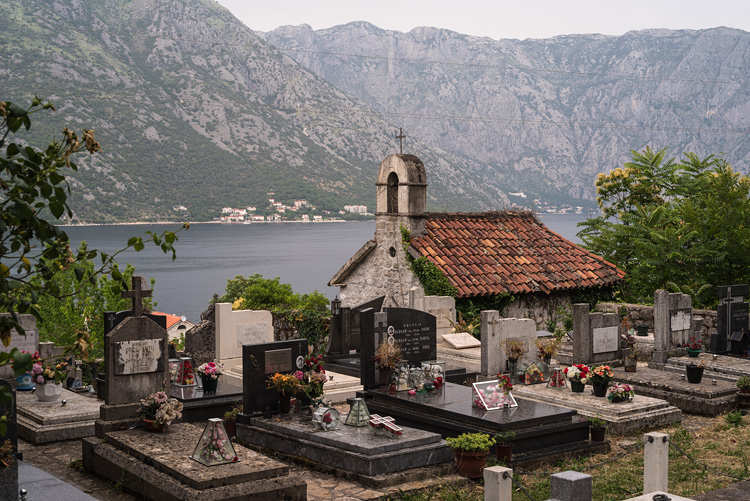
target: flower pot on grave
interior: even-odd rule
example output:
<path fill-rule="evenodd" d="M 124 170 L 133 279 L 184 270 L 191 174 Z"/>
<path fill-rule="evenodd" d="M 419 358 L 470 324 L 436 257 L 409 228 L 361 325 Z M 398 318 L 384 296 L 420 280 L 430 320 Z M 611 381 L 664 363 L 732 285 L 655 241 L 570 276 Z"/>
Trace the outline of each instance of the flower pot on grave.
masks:
<path fill-rule="evenodd" d="M 282 414 L 289 414 L 291 409 L 291 396 L 287 394 L 279 393 L 279 412 Z"/>
<path fill-rule="evenodd" d="M 637 359 L 635 358 L 631 358 L 630 356 L 626 356 L 624 360 L 624 368 L 625 372 L 636 372 L 637 370 Z"/>
<path fill-rule="evenodd" d="M 382 387 L 387 387 L 390 379 L 390 370 L 387 368 L 379 368 L 378 370 L 379 384 Z"/>
<path fill-rule="evenodd" d="M 600 442 L 604 442 L 605 438 L 605 436 L 606 428 L 590 428 L 591 440 L 591 441 Z"/>
<path fill-rule="evenodd" d="M 608 383 L 600 383 L 594 382 L 593 384 L 592 382 L 593 388 L 593 392 L 596 397 L 605 397 L 607 391 Z"/>
<path fill-rule="evenodd" d="M 570 383 L 571 388 L 572 392 L 578 393 L 582 393 L 583 392 L 585 388 L 585 384 L 579 381 L 575 380 L 571 380 Z"/>
<path fill-rule="evenodd" d="M 686 365 L 686 374 L 688 382 L 696 384 L 700 383 L 703 377 L 704 367 L 701 367 L 694 364 Z"/>
<path fill-rule="evenodd" d="M 648 330 L 649 326 L 647 325 L 637 325 L 635 326 L 636 334 L 639 336 L 647 336 L 648 334 Z"/>
<path fill-rule="evenodd" d="M 489 450 L 473 452 L 454 450 L 459 475 L 469 479 L 481 478 L 483 475 L 483 469 L 486 465 L 486 461 Z"/>
<path fill-rule="evenodd" d="M 236 436 L 236 422 L 232 421 L 233 422 L 225 422 L 225 427 L 228 437 L 232 438 Z"/>
<path fill-rule="evenodd" d="M 511 383 L 516 384 L 518 381 L 518 360 L 508 359 L 507 361 L 507 365 L 509 372 Z"/>
<path fill-rule="evenodd" d="M 142 419 L 145 429 L 150 432 L 155 433 L 162 433 L 166 431 L 167 425 L 164 423 L 158 423 L 154 420 Z"/>
<path fill-rule="evenodd" d="M 698 349 L 688 349 L 690 348 L 686 349 L 686 350 L 689 357 L 697 358 L 700 354 L 702 350 Z"/>
<path fill-rule="evenodd" d="M 61 395 L 62 389 L 62 383 L 55 383 L 51 382 L 49 383 L 37 384 L 36 394 L 39 401 L 46 402 L 53 402 L 59 399 Z"/>
<path fill-rule="evenodd" d="M 513 444 L 505 446 L 499 445 L 494 446 L 496 447 L 495 453 L 497 461 L 503 461 L 506 465 L 511 463 L 512 456 Z"/>
<path fill-rule="evenodd" d="M 215 379 L 210 377 L 201 377 L 203 388 L 204 393 L 216 393 L 218 382 L 218 378 Z"/>

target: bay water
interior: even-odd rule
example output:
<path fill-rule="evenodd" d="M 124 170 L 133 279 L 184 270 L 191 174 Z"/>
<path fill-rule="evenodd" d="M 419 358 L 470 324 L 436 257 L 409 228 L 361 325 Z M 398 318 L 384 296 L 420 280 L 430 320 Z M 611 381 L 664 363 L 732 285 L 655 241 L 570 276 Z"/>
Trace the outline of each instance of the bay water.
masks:
<path fill-rule="evenodd" d="M 375 221 L 338 223 L 282 223 L 226 224 L 216 223 L 192 224 L 189 230 L 180 232 L 176 244 L 177 258 L 172 262 L 170 254 L 165 254 L 152 244 L 139 253 L 129 250 L 119 255 L 117 259 L 123 269 L 126 262 L 134 264 L 137 274 L 156 279 L 154 297 L 157 303 L 156 310 L 186 317 L 191 322 L 198 323 L 214 294 L 223 295 L 228 281 L 236 276 L 247 276 L 257 273 L 267 278 L 279 277 L 282 283 L 289 283 L 295 292 L 308 293 L 317 290 L 333 299 L 338 292 L 338 288 L 327 287 L 327 283 L 352 255 L 374 235 Z M 160 233 L 165 230 L 177 230 L 179 224 L 139 225 L 77 226 L 64 228 L 71 241 L 71 246 L 75 249 L 81 241 L 86 241 L 89 247 L 111 253 L 124 247 L 131 236 L 145 236 L 146 231 Z M 585 219 L 584 215 L 540 215 L 540 219 L 553 231 L 578 244 L 576 224 Z"/>

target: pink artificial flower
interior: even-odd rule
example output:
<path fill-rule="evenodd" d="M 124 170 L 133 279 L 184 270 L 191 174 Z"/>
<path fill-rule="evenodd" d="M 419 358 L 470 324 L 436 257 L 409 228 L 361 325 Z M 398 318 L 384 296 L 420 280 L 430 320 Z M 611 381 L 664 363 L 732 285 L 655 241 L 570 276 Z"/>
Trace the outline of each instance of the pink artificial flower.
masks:
<path fill-rule="evenodd" d="M 165 392 L 159 391 L 154 394 L 154 399 L 155 403 L 160 405 L 164 403 L 166 403 L 168 398 Z"/>

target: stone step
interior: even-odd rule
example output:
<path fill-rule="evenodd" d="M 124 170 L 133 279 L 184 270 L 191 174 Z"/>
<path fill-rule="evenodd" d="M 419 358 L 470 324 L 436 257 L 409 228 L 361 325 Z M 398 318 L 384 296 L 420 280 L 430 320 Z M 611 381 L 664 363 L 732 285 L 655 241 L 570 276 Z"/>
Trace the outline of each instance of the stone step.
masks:
<path fill-rule="evenodd" d="M 86 437 L 94 436 L 95 432 L 95 419 L 78 422 L 46 425 L 42 425 L 21 415 L 17 415 L 17 423 L 18 435 L 29 443 L 38 444 L 69 440 L 79 439 Z"/>

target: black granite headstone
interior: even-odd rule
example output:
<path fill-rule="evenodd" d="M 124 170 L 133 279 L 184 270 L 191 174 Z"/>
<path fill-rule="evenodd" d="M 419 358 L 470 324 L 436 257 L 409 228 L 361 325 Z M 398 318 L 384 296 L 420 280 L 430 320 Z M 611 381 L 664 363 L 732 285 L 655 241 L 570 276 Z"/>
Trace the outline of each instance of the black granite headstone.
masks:
<path fill-rule="evenodd" d="M 341 309 L 341 313 L 337 320 L 341 324 L 336 326 L 331 325 L 330 334 L 327 350 L 327 355 L 331 358 L 335 359 L 340 357 L 347 358 L 358 353 L 361 346 L 360 314 L 363 310 L 372 308 L 377 312 L 381 311 L 385 298 L 386 297 L 382 296 L 351 308 L 345 307 Z"/>
<path fill-rule="evenodd" d="M 743 300 L 750 292 L 750 285 L 744 284 L 742 285 L 720 286 L 717 291 L 720 302 L 717 309 L 717 329 L 720 335 L 714 344 L 710 347 L 712 352 L 717 353 L 723 353 L 727 351 L 727 344 L 733 332 L 746 332 L 748 329 L 748 324 L 750 320 L 750 305 Z"/>
<path fill-rule="evenodd" d="M 268 388 L 267 379 L 275 373 L 292 373 L 302 368 L 302 364 L 305 356 L 308 352 L 308 341 L 304 339 L 291 340 L 268 343 L 248 345 L 243 345 L 243 395 L 244 415 L 249 416 L 262 414 L 267 405 L 273 411 L 278 410 L 278 393 L 276 389 Z M 239 417 L 238 422 L 244 422 Z"/>
<path fill-rule="evenodd" d="M 750 337 L 747 332 L 740 331 L 736 331 L 731 334 L 730 341 L 730 353 L 734 355 L 745 355 L 747 351 L 750 344 Z"/>
<path fill-rule="evenodd" d="M 360 351 L 361 359 L 360 380 L 365 390 L 376 387 L 375 366 L 373 360 L 376 348 L 383 342 L 387 342 L 392 336 L 393 342 L 401 348 L 402 359 L 416 366 L 421 361 L 435 360 L 437 356 L 436 327 L 436 317 L 428 313 L 418 310 L 398 308 L 387 308 L 384 313 L 376 315 L 372 309 L 365 310 L 360 314 L 362 347 Z"/>

